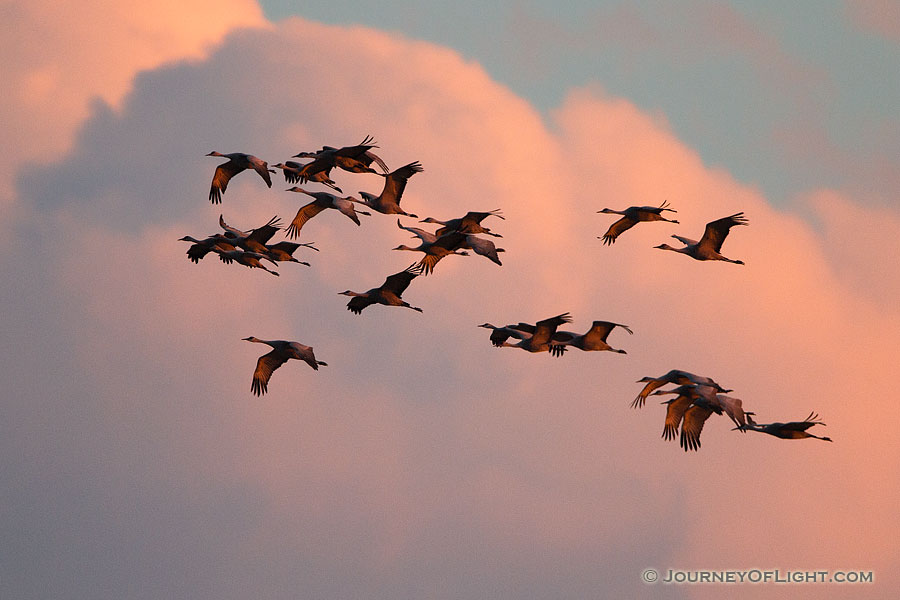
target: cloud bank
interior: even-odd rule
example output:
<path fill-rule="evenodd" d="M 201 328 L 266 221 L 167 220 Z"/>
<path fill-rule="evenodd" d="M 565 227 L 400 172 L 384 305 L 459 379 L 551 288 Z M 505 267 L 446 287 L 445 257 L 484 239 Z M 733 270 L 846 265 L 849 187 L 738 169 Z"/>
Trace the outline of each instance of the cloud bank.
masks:
<path fill-rule="evenodd" d="M 898 458 L 890 452 L 898 409 L 878 399 L 896 352 L 900 312 L 880 294 L 880 271 L 856 269 L 867 253 L 838 250 L 846 243 L 835 223 L 859 211 L 850 197 L 833 203 L 825 190 L 804 206 L 826 226 L 772 208 L 760 193 L 705 165 L 660 119 L 596 88 L 574 89 L 549 120 L 453 51 L 365 29 L 329 27 L 294 19 L 270 28 L 235 32 L 206 59 L 144 71 L 121 107 L 97 106 L 69 153 L 51 166 L 21 170 L 18 202 L 27 207 L 3 267 L 14 284 L 0 292 L 11 351 L 1 366 L 11 394 L 0 443 L 0 472 L 11 484 L 0 513 L 10 540 L 0 579 L 4 597 L 156 598 L 329 597 L 522 598 L 613 596 L 718 597 L 720 588 L 645 586 L 639 576 L 644 568 L 874 569 L 877 583 L 860 591 L 887 598 L 895 583 L 897 540 L 883 524 L 893 520 Z M 404 294 L 424 314 L 375 306 L 354 317 L 337 291 L 372 288 L 415 258 L 387 249 L 407 241 L 392 217 L 374 214 L 357 227 L 341 215 L 323 213 L 303 227 L 302 238 L 321 247 L 309 267 L 282 265 L 279 279 L 208 258 L 193 266 L 177 237 L 213 233 L 220 209 L 230 223 L 246 228 L 298 210 L 298 198 L 247 174 L 234 179 L 218 208 L 205 199 L 216 160 L 202 156 L 211 150 L 251 152 L 274 163 L 304 149 L 355 143 L 371 132 L 390 167 L 420 160 L 426 170 L 411 180 L 403 200 L 406 210 L 443 219 L 472 210 L 504 209 L 502 269 L 479 257 L 449 257 Z M 696 456 L 661 440 L 663 408 L 629 409 L 642 375 L 660 375 L 673 367 L 705 373 L 731 387 L 762 420 L 794 420 L 818 410 L 836 443 L 790 442 L 731 432 L 723 417 L 709 420 Z M 636 335 L 612 334 L 628 355 L 570 352 L 562 359 L 491 347 L 479 323 L 533 321 L 567 310 L 582 331 L 596 318 L 628 323 Z M 724 249 L 747 266 L 702 263 L 651 248 L 673 233 L 697 238 L 706 222 L 742 210 L 751 224 L 733 231 Z M 301 340 L 330 365 L 317 372 L 291 362 L 275 373 L 265 398 L 250 396 L 250 376 L 261 348 L 239 340 L 248 336 Z M 608 249 L 598 239 L 612 219 L 598 210 L 664 201 L 676 208 L 681 225 L 641 224 Z M 378 176 L 333 173 L 345 191 L 381 189 Z M 891 251 L 891 215 L 872 223 L 872 252 Z M 797 597 L 844 597 L 843 586 L 796 587 Z M 750 598 L 772 594 L 761 586 L 739 590 Z"/>

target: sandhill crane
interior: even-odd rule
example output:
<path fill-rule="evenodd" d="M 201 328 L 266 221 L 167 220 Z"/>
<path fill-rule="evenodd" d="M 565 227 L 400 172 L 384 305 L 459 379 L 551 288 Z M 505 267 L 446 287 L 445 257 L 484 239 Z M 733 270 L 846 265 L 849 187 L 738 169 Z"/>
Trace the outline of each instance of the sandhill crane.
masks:
<path fill-rule="evenodd" d="M 372 213 L 354 209 L 353 202 L 360 202 L 349 196 L 342 198 L 327 192 L 310 192 L 299 187 L 291 187 L 288 191 L 306 194 L 314 198 L 313 202 L 301 207 L 285 233 L 293 239 L 297 237 L 301 229 L 306 222 L 324 210 L 330 208 L 338 210 L 360 226 L 360 221 L 357 215 L 362 214 L 368 216 Z"/>
<path fill-rule="evenodd" d="M 304 183 L 307 181 L 322 183 L 332 189 L 339 193 L 343 193 L 341 189 L 330 178 L 330 168 L 325 170 L 301 176 L 305 165 L 292 161 L 287 161 L 284 163 L 279 163 L 272 166 L 282 169 L 286 183 Z"/>
<path fill-rule="evenodd" d="M 605 208 L 596 212 L 601 213 L 623 215 L 621 219 L 615 221 L 601 238 L 604 244 L 610 245 L 614 243 L 618 236 L 638 223 L 642 221 L 664 221 L 677 224 L 679 221 L 664 218 L 661 214 L 664 211 L 678 212 L 673 209 L 667 207 L 669 203 L 665 202 L 658 207 L 642 206 L 633 206 L 621 211 Z"/>
<path fill-rule="evenodd" d="M 252 155 L 241 153 L 232 153 L 224 154 L 214 151 L 205 156 L 228 157 L 228 162 L 218 165 L 215 171 L 210 190 L 209 197 L 210 201 L 215 204 L 221 203 L 221 196 L 225 191 L 231 178 L 250 167 L 259 174 L 271 189 L 272 183 L 270 176 L 274 171 L 269 169 L 266 162 Z"/>
<path fill-rule="evenodd" d="M 273 262 L 295 262 L 309 266 L 309 263 L 296 259 L 292 255 L 300 247 L 305 247 L 319 252 L 312 242 L 302 243 L 294 243 L 283 241 L 273 245 L 267 244 L 275 232 L 279 230 L 281 225 L 277 216 L 273 218 L 263 226 L 247 232 L 240 230 L 229 225 L 224 221 L 223 215 L 220 215 L 219 224 L 225 231 L 225 235 L 237 246 L 245 250 L 263 255 Z"/>
<path fill-rule="evenodd" d="M 721 247 L 731 228 L 738 225 L 748 225 L 747 221 L 742 212 L 707 223 L 703 236 L 699 242 L 691 239 L 676 235 L 671 236 L 686 245 L 680 248 L 674 248 L 665 243 L 654 247 L 655 248 L 674 251 L 687 255 L 697 260 L 718 260 L 743 265 L 743 261 L 730 259 L 720 254 Z"/>
<path fill-rule="evenodd" d="M 397 223 L 398 227 L 410 232 L 421 240 L 421 244 L 415 248 L 405 245 L 396 246 L 393 250 L 400 250 L 422 252 L 426 255 L 419 263 L 423 268 L 423 275 L 431 273 L 436 265 L 443 257 L 453 254 L 467 256 L 468 253 L 460 249 L 466 241 L 466 237 L 463 233 L 452 232 L 440 237 L 436 235 L 418 228 L 402 225 L 398 218 Z"/>
<path fill-rule="evenodd" d="M 297 342 L 281 340 L 263 340 L 252 336 L 242 339 L 249 342 L 268 344 L 273 350 L 259 357 L 253 376 L 251 387 L 251 391 L 258 396 L 266 393 L 269 380 L 273 372 L 290 359 L 302 360 L 315 370 L 318 370 L 319 366 L 327 366 L 327 363 L 316 360 L 312 347 L 301 344 Z"/>
<path fill-rule="evenodd" d="M 566 331 L 557 331 L 553 336 L 553 344 L 572 346 L 584 351 L 610 351 L 625 354 L 625 350 L 612 348 L 606 341 L 607 337 L 614 328 L 621 327 L 630 334 L 634 332 L 626 325 L 604 321 L 594 321 L 591 328 L 584 334 L 578 334 Z"/>
<path fill-rule="evenodd" d="M 687 371 L 679 370 L 672 370 L 667 373 L 659 377 L 652 377 L 646 376 L 636 382 L 639 383 L 647 383 L 632 403 L 632 408 L 638 408 L 642 407 L 647 397 L 654 390 L 667 384 L 679 384 L 684 385 L 693 383 L 713 386 L 719 391 L 725 393 L 732 391 L 722 387 L 710 378 L 696 375 Z"/>
<path fill-rule="evenodd" d="M 408 267 L 404 271 L 388 276 L 383 284 L 377 288 L 373 288 L 364 293 L 349 291 L 340 292 L 339 295 L 353 296 L 346 307 L 355 314 L 361 314 L 362 310 L 373 304 L 381 304 L 387 306 L 396 306 L 409 308 L 418 312 L 423 312 L 421 308 L 412 306 L 400 298 L 402 294 L 414 278 L 422 273 L 422 265 L 414 264 Z"/>
<path fill-rule="evenodd" d="M 503 327 L 498 327 L 489 323 L 485 323 L 477 326 L 479 327 L 491 329 L 492 331 L 489 339 L 494 347 L 503 347 L 510 337 L 520 340 L 529 340 L 534 334 L 537 329 L 536 325 L 522 322 L 517 324 L 510 324 Z M 551 343 L 547 351 L 553 356 L 558 357 L 563 355 L 567 349 L 565 345 L 561 344 Z"/>
<path fill-rule="evenodd" d="M 825 426 L 825 423 L 821 422 L 817 414 L 811 412 L 809 416 L 802 421 L 798 422 L 759 424 L 753 421 L 752 417 L 748 417 L 748 423 L 736 429 L 756 431 L 769 434 L 782 439 L 796 439 L 813 438 L 831 442 L 834 441 L 827 437 L 820 437 L 805 431 L 814 425 L 820 425 Z"/>
<path fill-rule="evenodd" d="M 710 405 L 715 405 L 725 413 L 739 428 L 746 424 L 746 415 L 752 415 L 753 413 L 744 412 L 741 399 L 731 397 L 724 394 L 718 393 L 717 388 L 713 386 L 702 384 L 694 384 L 692 383 L 679 386 L 671 390 L 661 390 L 653 392 L 653 395 L 657 395 L 676 394 L 680 396 L 685 395 L 693 399 L 702 398 L 706 400 Z"/>
<path fill-rule="evenodd" d="M 559 326 L 565 323 L 570 323 L 572 319 L 568 312 L 560 315 L 539 321 L 533 326 L 523 323 L 513 326 L 507 326 L 511 329 L 526 333 L 532 333 L 528 337 L 512 334 L 508 337 L 519 337 L 519 342 L 511 343 L 504 340 L 498 345 L 495 338 L 500 336 L 495 329 L 491 336 L 492 343 L 499 347 L 516 347 L 533 353 L 540 352 L 549 352 L 554 356 L 558 356 L 562 353 L 554 348 L 565 348 L 551 343 L 554 334 Z"/>
<path fill-rule="evenodd" d="M 442 221 L 429 217 L 425 218 L 420 222 L 440 224 L 444 226 L 434 232 L 438 237 L 450 232 L 459 232 L 469 234 L 476 234 L 483 233 L 495 237 L 503 237 L 499 234 L 494 233 L 489 229 L 480 225 L 481 221 L 490 216 L 495 216 L 501 219 L 506 219 L 500 213 L 500 209 L 493 209 L 495 210 L 484 212 L 475 212 L 471 211 L 462 217 L 446 221 Z"/>
<path fill-rule="evenodd" d="M 190 236 L 186 236 L 179 239 L 179 241 L 185 241 L 193 243 L 186 253 L 189 259 L 196 264 L 210 252 L 217 247 L 222 250 L 236 250 L 233 240 L 221 234 L 216 234 L 201 240 L 196 239 Z"/>
<path fill-rule="evenodd" d="M 387 174 L 380 175 L 385 178 L 385 184 L 381 194 L 377 196 L 363 191 L 359 192 L 364 204 L 382 214 L 399 214 L 417 219 L 417 215 L 405 212 L 399 205 L 403 193 L 408 181 L 415 173 L 422 172 L 423 168 L 420 163 L 416 161 Z"/>
<path fill-rule="evenodd" d="M 263 254 L 239 250 L 224 250 L 214 247 L 213 251 L 219 254 L 220 258 L 224 263 L 229 264 L 233 261 L 251 268 L 258 268 L 279 277 L 277 272 L 270 270 L 261 264 L 262 259 L 270 260 L 274 265 L 275 261 Z"/>
<path fill-rule="evenodd" d="M 378 147 L 371 136 L 367 136 L 361 143 L 355 146 L 349 146 L 338 148 L 327 146 L 316 152 L 302 152 L 293 156 L 297 158 L 313 158 L 316 165 L 313 169 L 318 169 L 320 165 L 335 166 L 352 173 L 377 173 L 370 165 L 374 162 L 386 173 L 390 170 L 381 158 L 370 151 Z"/>

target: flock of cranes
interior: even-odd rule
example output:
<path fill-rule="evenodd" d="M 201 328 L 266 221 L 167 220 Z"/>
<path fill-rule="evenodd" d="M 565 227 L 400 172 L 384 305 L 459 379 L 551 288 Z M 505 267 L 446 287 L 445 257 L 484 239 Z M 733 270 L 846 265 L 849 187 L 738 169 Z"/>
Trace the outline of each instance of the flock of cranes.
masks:
<path fill-rule="evenodd" d="M 360 226 L 360 215 L 371 216 L 372 212 L 418 219 L 399 206 L 409 180 L 424 169 L 417 160 L 392 171 L 372 150 L 378 147 L 369 135 L 360 144 L 338 148 L 326 146 L 315 152 L 300 152 L 291 158 L 311 159 L 305 163 L 290 161 L 275 164 L 288 184 L 320 183 L 335 192 L 312 191 L 296 185 L 286 191 L 307 195 L 313 200 L 302 206 L 285 231 L 286 236 L 296 240 L 305 224 L 328 208 L 338 211 Z M 637 382 L 646 384 L 632 403 L 632 408 L 641 408 L 650 396 L 675 395 L 662 403 L 666 408 L 662 439 L 679 439 L 683 450 L 699 450 L 703 425 L 713 415 L 727 415 L 739 432 L 756 431 L 784 439 L 813 438 L 832 441 L 807 432 L 813 425 L 824 425 L 815 413 L 798 422 L 759 424 L 753 420 L 755 413 L 744 410 L 742 400 L 726 395 L 732 391 L 719 385 L 711 378 L 675 369 L 659 377 L 644 377 Z M 424 311 L 401 298 L 414 279 L 432 273 L 440 260 L 449 255 L 468 255 L 468 249 L 502 267 L 499 253 L 506 251 L 482 236 L 503 237 L 481 223 L 490 217 L 504 219 L 499 209 L 482 212 L 472 211 L 461 217 L 445 220 L 426 217 L 420 222 L 441 225 L 433 232 L 402 224 L 398 216 L 397 226 L 419 240 L 419 246 L 399 245 L 392 250 L 423 252 L 424 258 L 397 273 L 389 275 L 381 285 L 365 292 L 345 291 L 339 294 L 352 297 L 346 307 L 356 315 L 373 304 Z M 188 235 L 180 239 L 191 243 L 186 255 L 195 264 L 212 252 L 227 264 L 234 262 L 278 276 L 278 272 L 262 264 L 292 262 L 310 266 L 292 255 L 300 248 L 319 251 L 312 243 L 281 241 L 272 245 L 268 242 L 283 226 L 277 217 L 252 230 L 242 231 L 228 225 L 220 214 L 219 223 L 222 231 L 198 240 Z M 618 327 L 633 335 L 630 326 L 596 319 L 585 333 L 558 330 L 573 319 L 568 312 L 530 324 L 522 322 L 501 326 L 484 323 L 478 326 L 491 330 L 490 341 L 495 347 L 511 347 L 561 358 L 569 348 L 625 354 L 625 350 L 612 347 L 606 340 Z M 317 360 L 312 347 L 297 342 L 249 337 L 243 340 L 270 345 L 272 350 L 259 358 L 252 377 L 251 392 L 259 396 L 266 393 L 272 373 L 290 359 L 302 360 L 315 370 L 327 363 Z M 677 248 L 662 243 L 654 248 L 678 252 L 699 261 L 715 260 L 744 265 L 742 261 L 721 255 L 722 244 L 733 227 L 749 223 L 741 212 L 708 223 L 699 241 L 673 234 L 684 246 Z M 213 204 L 219 204 L 231 178 L 251 168 L 272 188 L 271 170 L 267 162 L 248 154 L 211 152 L 207 155 L 229 159 L 216 167 L 208 197 Z M 662 221 L 679 225 L 679 220 L 665 218 L 663 212 L 677 212 L 666 202 L 657 207 L 635 205 L 624 210 L 602 209 L 599 213 L 621 215 L 601 238 L 606 246 L 615 243 L 619 236 L 641 222 Z M 358 198 L 344 194 L 330 175 L 335 168 L 351 173 L 372 173 L 384 178 L 384 186 L 379 195 L 361 191 Z"/>

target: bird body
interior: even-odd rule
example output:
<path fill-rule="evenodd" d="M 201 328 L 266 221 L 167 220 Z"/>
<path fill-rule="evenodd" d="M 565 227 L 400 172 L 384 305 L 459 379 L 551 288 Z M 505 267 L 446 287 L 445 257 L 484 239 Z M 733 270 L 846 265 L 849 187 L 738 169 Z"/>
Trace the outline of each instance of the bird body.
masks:
<path fill-rule="evenodd" d="M 269 380 L 274 371 L 290 359 L 302 360 L 315 370 L 319 370 L 319 366 L 327 366 L 327 363 L 316 360 L 312 347 L 301 344 L 297 342 L 281 340 L 263 340 L 251 336 L 242 340 L 258 343 L 262 343 L 271 346 L 272 350 L 258 359 L 256 368 L 254 372 L 250 391 L 258 396 L 266 393 Z"/>
<path fill-rule="evenodd" d="M 221 203 L 221 197 L 232 177 L 245 170 L 251 168 L 259 174 L 271 189 L 272 184 L 270 174 L 267 163 L 255 156 L 243 153 L 234 153 L 224 154 L 214 151 L 206 155 L 228 158 L 228 162 L 217 165 L 211 185 L 209 196 L 210 201 L 215 204 Z"/>

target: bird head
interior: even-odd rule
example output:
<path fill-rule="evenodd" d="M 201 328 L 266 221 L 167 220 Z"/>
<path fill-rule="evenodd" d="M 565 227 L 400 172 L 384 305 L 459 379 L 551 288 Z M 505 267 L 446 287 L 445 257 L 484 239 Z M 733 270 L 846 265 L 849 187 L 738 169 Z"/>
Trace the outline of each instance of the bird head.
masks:
<path fill-rule="evenodd" d="M 216 151 L 213 151 L 209 153 L 205 156 L 224 156 L 224 155 Z"/>

